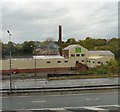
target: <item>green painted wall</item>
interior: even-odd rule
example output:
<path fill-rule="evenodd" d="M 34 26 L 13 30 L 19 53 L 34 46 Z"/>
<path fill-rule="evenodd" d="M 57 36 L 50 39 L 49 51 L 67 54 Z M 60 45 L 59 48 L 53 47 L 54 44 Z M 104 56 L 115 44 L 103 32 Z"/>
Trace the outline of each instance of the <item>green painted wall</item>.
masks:
<path fill-rule="evenodd" d="M 76 48 L 75 49 L 76 54 L 77 53 L 81 53 L 81 49 L 82 48 L 78 47 Z"/>

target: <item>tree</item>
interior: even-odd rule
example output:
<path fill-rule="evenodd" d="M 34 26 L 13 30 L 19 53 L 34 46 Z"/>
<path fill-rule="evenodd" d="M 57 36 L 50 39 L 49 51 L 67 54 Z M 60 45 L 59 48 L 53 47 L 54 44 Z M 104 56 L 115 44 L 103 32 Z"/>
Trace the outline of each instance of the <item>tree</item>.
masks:
<path fill-rule="evenodd" d="M 119 58 L 120 54 L 120 49 L 119 45 L 120 41 L 120 38 L 113 38 L 108 41 L 108 45 L 106 46 L 109 46 L 111 51 L 114 53 L 116 58 Z"/>
<path fill-rule="evenodd" d="M 106 39 L 102 39 L 98 38 L 100 39 L 95 39 L 95 41 L 94 45 L 97 46 L 105 46 L 107 44 L 107 40 Z"/>
<path fill-rule="evenodd" d="M 28 54 L 32 55 L 33 53 L 34 48 L 35 50 L 35 45 L 33 41 L 28 41 L 30 42 L 25 41 L 23 44 L 22 49 L 23 54 Z"/>
<path fill-rule="evenodd" d="M 0 60 L 2 57 L 2 46 L 3 44 L 1 40 L 0 41 Z"/>
<path fill-rule="evenodd" d="M 108 66 L 107 66 L 110 73 L 118 73 L 118 62 L 116 60 L 112 60 L 108 62 Z"/>
<path fill-rule="evenodd" d="M 78 42 L 81 44 L 81 45 L 89 50 L 93 50 L 95 45 L 94 46 L 95 42 L 95 39 L 91 38 L 92 37 L 88 37 L 84 40 Z"/>
<path fill-rule="evenodd" d="M 67 39 L 66 43 L 67 45 L 76 44 L 76 42 L 75 38 L 70 38 L 68 39 Z"/>

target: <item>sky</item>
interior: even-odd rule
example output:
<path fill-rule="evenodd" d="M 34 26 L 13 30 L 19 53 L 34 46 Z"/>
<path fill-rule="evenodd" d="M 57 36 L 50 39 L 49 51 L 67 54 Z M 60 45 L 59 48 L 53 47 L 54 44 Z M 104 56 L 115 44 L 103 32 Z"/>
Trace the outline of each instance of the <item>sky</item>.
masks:
<path fill-rule="evenodd" d="M 58 39 L 58 26 L 62 24 L 62 32 L 63 30 L 62 38 L 65 42 L 68 38 L 74 38 L 77 40 L 85 39 L 86 37 L 103 38 L 109 39 L 110 38 L 114 37 L 118 37 L 118 1 L 116 0 L 108 0 L 98 0 L 102 2 L 99 2 L 95 0 L 90 1 L 86 0 L 83 2 L 83 0 L 69 0 L 69 2 L 64 0 L 45 0 L 43 3 L 43 0 L 33 0 L 35 1 L 30 0 L 26 0 L 22 1 L 18 0 L 5 0 L 0 3 L 1 8 L 0 10 L 1 14 L 0 16 L 1 20 L 0 22 L 2 26 L 0 30 L 1 37 L 0 38 L 4 43 L 7 43 L 9 39 L 9 34 L 8 36 L 7 30 L 9 30 L 12 35 L 11 36 L 11 40 L 16 43 L 21 43 L 25 41 L 44 41 L 48 38 L 53 38 L 56 42 Z"/>

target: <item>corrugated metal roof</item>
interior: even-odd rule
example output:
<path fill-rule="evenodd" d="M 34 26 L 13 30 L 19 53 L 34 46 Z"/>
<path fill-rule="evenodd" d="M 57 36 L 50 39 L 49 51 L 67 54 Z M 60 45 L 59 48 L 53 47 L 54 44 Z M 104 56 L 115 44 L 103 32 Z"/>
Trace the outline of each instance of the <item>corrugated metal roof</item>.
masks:
<path fill-rule="evenodd" d="M 68 50 L 78 46 L 78 44 L 74 45 L 70 45 L 64 48 L 63 50 Z"/>
<path fill-rule="evenodd" d="M 33 59 L 59 59 L 64 58 L 64 57 L 57 55 L 48 55 L 50 56 L 46 55 L 48 56 L 42 55 L 44 56 L 33 56 Z"/>
<path fill-rule="evenodd" d="M 88 50 L 89 54 L 93 55 L 91 54 L 95 55 L 97 54 L 100 55 L 114 55 L 111 51 L 105 50 L 98 50 L 94 51 L 89 51 Z"/>

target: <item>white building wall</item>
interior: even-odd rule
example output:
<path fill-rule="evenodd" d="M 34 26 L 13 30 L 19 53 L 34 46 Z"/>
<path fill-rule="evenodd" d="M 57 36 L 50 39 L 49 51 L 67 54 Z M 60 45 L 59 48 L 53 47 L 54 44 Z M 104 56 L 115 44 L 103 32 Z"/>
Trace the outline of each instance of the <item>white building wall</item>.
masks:
<path fill-rule="evenodd" d="M 60 68 L 65 67 L 75 67 L 75 66 L 74 62 L 69 59 L 63 59 L 65 58 L 61 59 L 36 59 L 36 68 L 59 68 L 62 67 Z M 16 60 L 12 60 L 12 69 L 34 69 L 35 67 L 35 59 L 25 59 L 23 60 L 20 59 Z M 9 70 L 10 69 L 9 66 L 9 60 L 2 60 L 2 70 Z M 51 63 L 46 63 L 49 61 Z M 60 63 L 57 62 L 60 61 Z M 67 62 L 64 61 L 69 61 Z"/>
<path fill-rule="evenodd" d="M 109 61 L 114 59 L 114 58 L 110 56 L 111 57 L 104 56 L 106 57 L 102 56 L 104 57 L 97 59 L 88 59 L 87 57 L 87 66 L 91 68 L 96 68 L 94 67 L 101 66 L 103 63 L 103 65 L 107 65 L 107 64 Z M 89 61 L 90 61 L 90 62 L 89 63 Z M 93 64 L 93 62 L 94 62 L 94 63 Z M 100 63 L 99 64 L 99 62 L 100 62 Z"/>
<path fill-rule="evenodd" d="M 76 64 L 76 60 L 77 61 L 81 63 L 86 64 L 86 59 L 88 56 L 88 50 L 79 45 L 78 45 L 75 47 L 70 49 L 69 51 L 69 55 L 70 61 L 71 59 L 73 63 Z M 76 53 L 75 49 L 77 48 L 81 48 L 81 52 L 79 53 Z M 75 56 L 76 57 L 72 57 L 71 54 L 74 54 Z M 82 56 L 82 54 L 85 54 L 85 56 Z M 81 55 L 79 56 L 77 56 L 77 54 Z"/>

